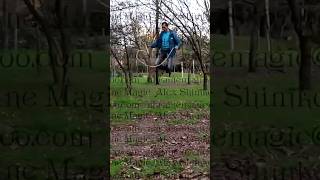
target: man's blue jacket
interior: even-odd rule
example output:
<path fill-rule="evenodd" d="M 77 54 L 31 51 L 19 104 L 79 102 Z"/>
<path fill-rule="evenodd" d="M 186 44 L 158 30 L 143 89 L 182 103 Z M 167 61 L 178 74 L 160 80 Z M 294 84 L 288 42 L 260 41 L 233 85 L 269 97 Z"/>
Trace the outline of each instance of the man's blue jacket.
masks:
<path fill-rule="evenodd" d="M 181 44 L 181 42 L 179 38 L 175 32 L 171 30 L 169 30 L 170 34 L 169 37 L 170 39 L 169 44 L 170 48 L 170 52 L 172 49 L 172 51 L 169 57 L 173 57 L 174 56 L 176 52 L 175 47 L 179 48 Z M 150 46 L 153 48 L 157 48 L 161 49 L 162 43 L 162 38 L 164 31 L 162 31 L 159 36 L 159 38 Z"/>

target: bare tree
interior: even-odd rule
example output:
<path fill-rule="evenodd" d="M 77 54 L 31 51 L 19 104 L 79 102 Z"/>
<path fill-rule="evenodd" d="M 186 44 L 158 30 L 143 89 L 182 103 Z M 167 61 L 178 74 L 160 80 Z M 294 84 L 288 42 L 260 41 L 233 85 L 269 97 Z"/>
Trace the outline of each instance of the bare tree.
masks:
<path fill-rule="evenodd" d="M 35 6 L 32 1 L 28 0 L 23 0 L 28 9 L 33 16 L 35 21 L 39 24 L 41 30 L 45 36 L 48 44 L 48 49 L 50 61 L 50 66 L 52 70 L 54 82 L 60 86 L 60 97 L 65 97 L 65 90 L 67 82 L 68 64 L 70 48 L 68 37 L 66 33 L 63 21 L 62 12 L 62 5 L 61 0 L 49 1 L 39 1 L 39 7 Z M 58 69 L 58 64 L 63 68 L 60 72 Z"/>
<path fill-rule="evenodd" d="M 158 24 L 160 14 L 158 9 L 158 12 L 156 7 L 159 7 L 160 0 L 156 3 L 147 3 L 135 4 L 131 2 L 125 3 L 121 2 L 113 1 L 115 7 L 111 7 L 114 11 L 112 18 L 120 17 L 120 14 L 127 14 L 123 17 L 123 21 L 126 21 L 127 26 L 125 32 L 123 32 L 126 36 L 128 43 L 128 45 L 132 46 L 131 48 L 144 52 L 139 54 L 139 60 L 142 60 L 147 69 L 148 74 L 147 81 L 151 83 L 153 78 L 154 72 L 153 63 L 153 50 L 149 46 L 159 33 L 159 29 Z M 145 14 L 138 10 L 142 6 L 149 5 L 154 7 L 154 11 L 150 12 L 152 13 Z M 154 29 L 154 23 L 156 20 L 156 26 Z M 121 28 L 118 28 L 114 31 L 117 31 Z M 155 20 L 153 17 L 155 14 Z M 119 22 L 114 22 L 119 24 Z"/>
<path fill-rule="evenodd" d="M 3 36 L 2 38 L 3 42 L 2 46 L 4 49 L 8 49 L 9 42 L 8 29 L 8 4 L 7 0 L 3 0 L 2 4 L 3 18 L 3 27 L 2 32 L 3 30 Z"/>
<path fill-rule="evenodd" d="M 208 73 L 205 66 L 205 62 L 203 48 L 209 48 L 209 40 L 206 38 L 204 30 L 209 28 L 209 24 L 206 28 L 208 17 L 209 16 L 202 17 L 204 16 L 199 16 L 195 17 L 195 14 L 193 14 L 186 0 L 178 0 L 177 3 L 174 3 L 166 1 L 162 1 L 162 8 L 160 8 L 161 14 L 178 29 L 190 44 L 193 51 L 195 55 L 195 57 L 198 61 L 200 65 L 203 76 L 203 89 L 207 91 L 208 85 L 208 76 L 207 78 Z M 155 10 L 153 6 L 148 6 L 150 9 Z M 205 10 L 209 10 L 208 8 L 202 7 Z"/>
<path fill-rule="evenodd" d="M 193 65 L 194 60 L 193 59 L 195 58 L 194 54 L 190 48 L 187 43 L 184 43 L 184 39 L 182 39 L 183 44 L 181 48 L 181 62 L 183 62 L 183 64 L 184 64 L 186 68 L 188 73 L 187 84 L 191 84 L 191 75 L 193 68 L 194 63 Z"/>
<path fill-rule="evenodd" d="M 261 21 L 260 23 L 262 9 L 263 5 L 262 0 L 255 0 L 252 4 L 253 9 L 252 14 L 252 23 L 250 39 L 249 61 L 249 67 L 248 71 L 251 72 L 255 72 L 255 64 L 257 52 L 259 42 L 259 35 L 260 27 Z"/>
<path fill-rule="evenodd" d="M 159 24 L 160 8 L 160 0 L 156 0 L 155 2 L 156 10 L 155 25 L 156 25 L 155 30 L 155 37 L 158 38 L 159 36 Z M 156 78 L 156 84 L 159 84 L 158 69 L 157 67 L 156 69 L 156 75 L 155 80 Z M 156 58 L 158 58 L 159 54 L 159 49 L 157 49 L 156 54 Z"/>
<path fill-rule="evenodd" d="M 270 37 L 271 39 L 270 34 L 270 10 L 269 5 L 270 7 L 269 0 L 265 0 L 265 8 L 266 24 L 266 28 L 267 44 L 269 54 L 271 51 L 271 41 Z"/>
<path fill-rule="evenodd" d="M 152 66 L 151 68 L 153 56 L 153 51 L 151 47 L 149 47 L 149 44 L 158 36 L 159 32 L 155 31 L 155 35 L 152 31 L 152 17 L 149 13 L 146 17 L 142 14 L 138 15 L 136 11 L 136 16 L 134 17 L 132 13 L 130 16 L 131 23 L 131 27 L 133 31 L 133 37 L 131 40 L 134 44 L 137 49 L 139 50 L 143 50 L 144 54 L 142 58 L 147 66 L 148 72 L 147 82 L 151 83 L 152 82 L 154 69 Z M 145 32 L 146 33 L 142 33 L 142 25 Z M 157 56 L 158 55 L 158 51 L 157 50 L 156 55 Z M 156 29 L 158 28 L 157 26 Z"/>
<path fill-rule="evenodd" d="M 124 18 L 122 13 L 119 14 L 119 15 L 111 17 L 111 52 L 112 56 L 116 61 L 118 65 L 123 73 L 125 78 L 125 82 L 126 86 L 127 94 L 130 95 L 132 90 L 132 61 L 131 63 L 132 55 L 132 51 L 134 43 L 139 44 L 138 42 L 134 42 L 135 36 L 139 36 L 133 32 L 137 31 L 136 30 L 135 28 L 140 28 L 135 26 L 135 20 L 131 13 L 127 14 L 126 13 Z"/>
<path fill-rule="evenodd" d="M 114 57 L 118 64 L 125 77 L 126 90 L 128 95 L 131 95 L 132 89 L 132 75 L 130 61 L 129 53 L 127 44 L 125 44 L 124 47 L 125 52 L 123 53 L 119 52 L 119 50 L 112 48 L 111 49 L 111 53 L 113 57 Z M 122 59 L 126 59 L 126 64 L 123 63 Z"/>
<path fill-rule="evenodd" d="M 14 32 L 13 30 L 14 38 L 14 44 L 13 46 L 16 51 L 18 48 L 18 19 L 17 10 L 18 4 L 18 0 L 14 0 L 14 7 L 15 5 L 14 12 L 14 21 L 13 26 Z"/>
<path fill-rule="evenodd" d="M 299 81 L 299 90 L 307 90 L 311 88 L 311 57 L 312 59 L 311 44 L 313 42 L 318 44 L 320 43 L 319 34 L 319 28 L 312 27 L 314 23 L 313 21 L 311 9 L 307 10 L 305 6 L 307 5 L 307 1 L 303 0 L 287 0 L 287 2 L 291 11 L 291 17 L 293 25 L 299 41 L 300 57 Z M 308 1 L 308 3 L 314 3 L 318 1 L 311 2 L 313 1 Z"/>
<path fill-rule="evenodd" d="M 229 23 L 230 39 L 230 47 L 231 51 L 234 51 L 234 29 L 233 14 L 233 2 L 234 1 L 230 0 L 228 2 L 228 9 Z"/>

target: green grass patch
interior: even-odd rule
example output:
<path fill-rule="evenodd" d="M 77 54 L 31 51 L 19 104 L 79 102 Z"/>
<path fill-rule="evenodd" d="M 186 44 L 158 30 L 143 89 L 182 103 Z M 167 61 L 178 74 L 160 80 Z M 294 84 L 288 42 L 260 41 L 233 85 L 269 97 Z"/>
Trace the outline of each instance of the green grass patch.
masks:
<path fill-rule="evenodd" d="M 115 105 L 111 110 L 111 124 L 123 124 L 133 122 L 135 115 L 139 115 L 147 114 L 156 116 L 159 115 L 167 114 L 176 112 L 180 110 L 189 110 L 184 106 L 176 105 L 177 103 L 184 104 L 188 103 L 190 104 L 195 103 L 208 105 L 206 109 L 209 109 L 209 91 L 202 91 L 202 84 L 197 84 L 193 83 L 189 85 L 181 80 L 177 80 L 177 83 L 171 82 L 164 83 L 160 83 L 160 85 L 155 85 L 154 83 L 148 84 L 146 77 L 136 77 L 133 81 L 133 91 L 132 95 L 127 95 L 125 92 L 125 84 L 123 78 L 117 77 L 111 80 L 111 105 Z M 174 73 L 172 78 L 179 76 L 179 73 Z M 130 112 L 134 115 L 130 117 Z M 192 123 L 191 119 L 188 123 Z M 200 76 L 195 78 L 201 78 Z"/>
<path fill-rule="evenodd" d="M 209 172 L 209 159 L 206 159 L 201 155 L 198 153 L 200 152 L 188 151 L 185 154 L 185 158 L 188 163 L 192 165 L 192 169 L 193 169 L 195 173 L 200 173 Z"/>
<path fill-rule="evenodd" d="M 161 175 L 167 177 L 177 174 L 183 170 L 182 165 L 179 163 L 173 162 L 163 158 L 156 159 L 152 159 L 134 160 L 130 157 L 126 157 L 119 160 L 115 160 L 111 162 L 111 176 L 114 178 L 121 178 L 125 177 L 130 178 L 149 178 L 154 176 L 155 175 Z"/>
<path fill-rule="evenodd" d="M 20 50 L 18 51 L 0 51 L 0 81 L 4 86 L 0 89 L 1 103 L 5 102 L 6 94 L 9 92 L 14 95 L 10 98 L 10 107 L 2 107 L 0 114 L 1 123 L 0 121 L 1 136 L 7 145 L 0 147 L 1 155 L 0 172 L 0 176 L 6 174 L 7 167 L 10 165 L 21 164 L 20 169 L 33 167 L 36 169 L 31 179 L 44 179 L 48 174 L 48 167 L 50 167 L 50 160 L 54 160 L 55 165 L 59 177 L 63 176 L 63 161 L 69 158 L 73 159 L 68 166 L 69 171 L 75 171 L 83 168 L 87 169 L 101 167 L 105 166 L 106 160 L 105 144 L 106 133 L 105 124 L 106 122 L 105 113 L 83 107 L 57 107 L 55 104 L 50 107 L 46 105 L 49 103 L 49 87 L 53 84 L 51 71 L 50 67 L 44 65 L 49 62 L 47 56 L 41 56 L 40 63 L 44 66 L 37 68 L 35 63 L 37 54 L 34 50 Z M 93 91 L 102 92 L 106 92 L 106 75 L 108 62 L 108 58 L 105 52 L 101 51 L 91 51 L 92 68 L 84 67 L 79 67 L 80 60 L 74 59 L 75 66 L 69 68 L 69 84 L 72 90 L 83 90 L 86 97 L 85 100 L 89 100 L 89 93 Z M 21 99 L 25 92 L 32 92 L 36 94 L 34 98 L 35 105 L 23 106 Z M 89 56 L 83 55 L 83 65 L 87 66 L 89 61 Z M 77 132 L 81 132 L 83 136 L 74 134 L 72 134 Z M 16 103 L 21 105 L 21 107 L 15 107 Z M 18 92 L 16 97 L 13 92 Z M 91 142 L 91 147 L 87 144 Z"/>

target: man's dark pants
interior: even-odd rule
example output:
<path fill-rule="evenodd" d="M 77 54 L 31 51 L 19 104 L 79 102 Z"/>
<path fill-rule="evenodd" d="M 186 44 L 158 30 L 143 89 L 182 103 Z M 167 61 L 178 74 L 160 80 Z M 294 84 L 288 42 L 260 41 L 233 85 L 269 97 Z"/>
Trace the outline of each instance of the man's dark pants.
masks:
<path fill-rule="evenodd" d="M 159 56 L 156 61 L 156 65 L 158 65 L 162 63 L 168 56 L 170 52 L 170 49 L 161 49 L 160 52 Z M 171 57 L 173 56 L 169 57 L 166 63 L 167 63 L 167 67 L 170 73 L 172 71 L 173 65 L 173 57 Z"/>

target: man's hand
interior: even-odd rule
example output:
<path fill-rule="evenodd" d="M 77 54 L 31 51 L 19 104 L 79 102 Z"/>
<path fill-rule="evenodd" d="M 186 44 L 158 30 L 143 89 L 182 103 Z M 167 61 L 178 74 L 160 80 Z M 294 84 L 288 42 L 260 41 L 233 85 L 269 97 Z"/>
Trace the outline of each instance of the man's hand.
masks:
<path fill-rule="evenodd" d="M 177 46 L 175 46 L 175 50 L 178 50 L 180 48 Z"/>

